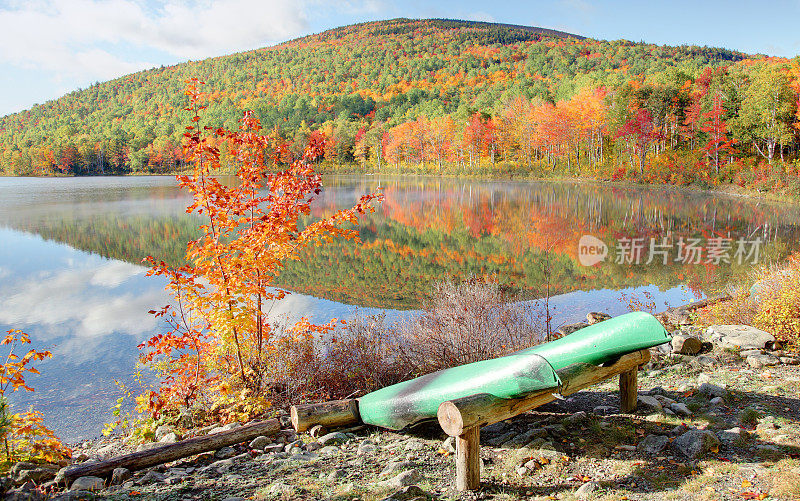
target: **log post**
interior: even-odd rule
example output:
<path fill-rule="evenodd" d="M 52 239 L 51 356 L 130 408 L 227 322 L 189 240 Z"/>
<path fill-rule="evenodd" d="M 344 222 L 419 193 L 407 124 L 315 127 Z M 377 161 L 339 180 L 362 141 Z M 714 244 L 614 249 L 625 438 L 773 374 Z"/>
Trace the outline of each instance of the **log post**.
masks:
<path fill-rule="evenodd" d="M 465 431 L 456 438 L 456 487 L 457 491 L 477 490 L 480 484 L 480 428 L 476 426 Z"/>
<path fill-rule="evenodd" d="M 358 423 L 360 422 L 360 415 L 358 409 L 358 401 L 354 399 L 346 399 L 319 403 L 298 405 L 292 406 L 290 410 L 290 416 L 292 424 L 296 432 L 300 433 L 305 431 L 315 425 L 321 425 L 327 429 Z"/>
<path fill-rule="evenodd" d="M 628 371 L 621 373 L 619 377 L 620 407 L 620 411 L 623 413 L 630 413 L 636 410 L 638 401 L 638 383 L 637 379 L 638 373 L 638 367 L 634 367 Z"/>

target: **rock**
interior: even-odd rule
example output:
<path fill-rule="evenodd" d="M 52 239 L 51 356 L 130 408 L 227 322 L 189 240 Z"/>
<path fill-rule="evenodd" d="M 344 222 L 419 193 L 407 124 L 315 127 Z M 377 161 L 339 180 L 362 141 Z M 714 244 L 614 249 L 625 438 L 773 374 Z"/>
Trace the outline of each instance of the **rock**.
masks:
<path fill-rule="evenodd" d="M 95 455 L 100 459 L 106 459 L 110 457 L 113 457 L 118 446 L 117 444 L 111 443 L 100 448 L 95 451 Z"/>
<path fill-rule="evenodd" d="M 14 478 L 14 483 L 18 485 L 24 484 L 26 482 L 31 481 L 38 485 L 53 479 L 55 478 L 58 470 L 54 467 L 39 467 L 31 469 L 18 471 L 17 475 Z"/>
<path fill-rule="evenodd" d="M 269 487 L 267 491 L 269 495 L 273 496 L 277 496 L 290 495 L 294 492 L 294 488 L 292 486 L 285 484 L 281 482 L 276 482 Z"/>
<path fill-rule="evenodd" d="M 597 406 L 593 408 L 593 413 L 599 415 L 607 415 L 614 414 L 618 413 L 618 408 L 611 406 L 600 405 L 602 406 Z"/>
<path fill-rule="evenodd" d="M 647 395 L 639 395 L 637 398 L 637 409 L 641 411 L 646 414 L 649 414 L 655 412 L 659 412 L 663 410 L 663 406 L 656 397 L 651 396 Z"/>
<path fill-rule="evenodd" d="M 594 496 L 596 492 L 600 489 L 600 485 L 596 482 L 591 481 L 585 483 L 578 488 L 575 493 L 576 497 L 581 500 L 588 499 Z"/>
<path fill-rule="evenodd" d="M 738 427 L 728 429 L 724 430 L 717 433 L 717 437 L 721 440 L 720 441 L 728 445 L 732 444 L 736 440 L 745 438 L 748 436 L 747 432 Z"/>
<path fill-rule="evenodd" d="M 686 432 L 675 439 L 672 443 L 672 448 L 682 455 L 691 459 L 697 459 L 718 448 L 720 444 L 720 441 L 715 434 L 707 430 L 698 430 L 694 429 Z"/>
<path fill-rule="evenodd" d="M 164 444 L 169 444 L 176 443 L 179 439 L 178 435 L 174 432 L 170 432 L 162 437 L 159 441 L 159 443 Z"/>
<path fill-rule="evenodd" d="M 305 449 L 306 447 L 306 451 L 311 452 L 313 452 L 318 450 L 322 448 L 320 444 L 316 442 L 311 442 L 313 443 L 306 444 Z"/>
<path fill-rule="evenodd" d="M 686 417 L 690 416 L 694 413 L 683 403 L 679 403 L 677 402 L 670 405 L 670 409 L 678 415 Z"/>
<path fill-rule="evenodd" d="M 373 441 L 367 439 L 362 441 L 358 446 L 357 455 L 361 456 L 362 455 L 369 455 L 374 454 L 378 451 L 378 447 L 376 445 Z"/>
<path fill-rule="evenodd" d="M 136 482 L 136 484 L 141 485 L 147 485 L 155 483 L 159 483 L 163 482 L 166 478 L 166 476 L 156 471 L 151 470 L 146 473 L 143 477 L 139 478 Z"/>
<path fill-rule="evenodd" d="M 317 439 L 318 443 L 323 446 L 332 445 L 337 445 L 342 444 L 348 441 L 349 437 L 345 434 L 340 432 L 332 432 L 334 433 L 329 433 L 322 436 Z"/>
<path fill-rule="evenodd" d="M 509 424 L 505 421 L 501 421 L 496 423 L 486 426 L 481 429 L 481 435 L 487 435 L 492 434 L 497 435 L 506 432 L 509 426 Z"/>
<path fill-rule="evenodd" d="M 338 454 L 342 452 L 340 448 L 335 446 L 330 445 L 332 446 L 325 446 L 318 450 L 319 454 L 323 455 L 327 455 Z"/>
<path fill-rule="evenodd" d="M 665 436 L 661 435 L 650 434 L 643 439 L 638 443 L 636 448 L 639 452 L 650 455 L 654 455 L 659 453 L 664 450 L 669 443 L 669 438 Z"/>
<path fill-rule="evenodd" d="M 94 476 L 83 476 L 85 477 L 80 477 L 74 480 L 69 489 L 74 491 L 81 490 L 98 491 L 103 489 L 104 485 L 104 481 L 102 478 Z"/>
<path fill-rule="evenodd" d="M 3 498 L 6 501 L 44 501 L 45 497 L 39 490 L 31 489 L 24 490 L 21 488 L 8 491 Z M 88 499 L 88 497 L 73 497 L 70 499 Z M 80 491 L 84 493 L 86 491 Z"/>
<path fill-rule="evenodd" d="M 763 354 L 759 355 L 751 355 L 746 358 L 747 363 L 754 368 L 762 368 L 766 366 L 773 366 L 777 365 L 781 362 L 778 358 L 768 354 Z"/>
<path fill-rule="evenodd" d="M 382 477 L 393 475 L 399 472 L 408 470 L 415 467 L 416 465 L 415 463 L 408 461 L 398 462 L 400 461 L 394 461 L 390 463 L 381 471 L 379 476 Z"/>
<path fill-rule="evenodd" d="M 442 445 L 442 449 L 450 453 L 454 453 L 456 452 L 455 445 L 455 437 L 449 437 L 443 441 Z"/>
<path fill-rule="evenodd" d="M 308 430 L 308 434 L 313 438 L 318 438 L 326 434 L 328 432 L 327 431 L 323 426 L 318 424 L 313 426 Z"/>
<path fill-rule="evenodd" d="M 710 403 L 716 405 L 720 405 L 724 404 L 725 400 L 721 397 L 715 397 L 711 399 L 710 398 Z"/>
<path fill-rule="evenodd" d="M 119 485 L 123 483 L 132 477 L 132 473 L 129 469 L 120 467 L 113 470 L 112 475 L 110 482 L 110 485 Z"/>
<path fill-rule="evenodd" d="M 752 355 L 760 355 L 764 354 L 764 350 L 758 349 L 756 350 L 743 350 L 739 352 L 739 356 L 743 358 L 745 358 Z"/>
<path fill-rule="evenodd" d="M 587 321 L 588 325 L 592 325 L 609 319 L 612 317 L 606 313 L 600 312 L 591 312 L 587 314 Z"/>
<path fill-rule="evenodd" d="M 589 324 L 585 322 L 580 322 L 572 324 L 564 325 L 560 327 L 555 332 L 561 336 L 565 336 L 583 328 L 587 327 Z"/>
<path fill-rule="evenodd" d="M 528 443 L 535 438 L 543 438 L 547 436 L 547 430 L 540 428 L 532 428 L 512 438 L 501 445 L 502 448 L 518 448 Z"/>
<path fill-rule="evenodd" d="M 341 468 L 337 468 L 332 471 L 327 475 L 326 479 L 331 482 L 332 482 L 340 478 L 344 478 L 347 474 L 346 470 L 345 470 Z"/>
<path fill-rule="evenodd" d="M 284 450 L 284 446 L 283 444 L 279 444 L 273 443 L 274 444 L 270 444 L 266 445 L 264 449 L 263 449 L 265 453 L 278 453 L 283 451 Z"/>
<path fill-rule="evenodd" d="M 535 451 L 533 455 L 535 459 L 551 461 L 556 461 L 563 457 L 563 454 L 557 451 L 550 449 L 540 449 Z"/>
<path fill-rule="evenodd" d="M 284 447 L 284 451 L 287 452 L 292 453 L 293 449 L 298 449 L 302 450 L 303 445 L 304 445 L 302 440 L 295 440 L 286 444 Z"/>
<path fill-rule="evenodd" d="M 506 442 L 511 439 L 517 435 L 517 433 L 513 431 L 507 431 L 490 438 L 487 438 L 483 441 L 488 445 L 494 446 L 498 446 L 501 444 Z"/>
<path fill-rule="evenodd" d="M 727 390 L 723 387 L 719 386 L 706 382 L 705 382 L 700 385 L 698 389 L 698 393 L 702 394 L 708 397 L 719 397 L 724 398 L 727 394 Z"/>
<path fill-rule="evenodd" d="M 733 349 L 739 351 L 744 350 L 763 349 L 773 346 L 775 339 L 772 335 L 764 331 L 751 326 L 743 325 L 713 325 L 708 328 L 706 332 L 707 339 L 723 348 Z"/>
<path fill-rule="evenodd" d="M 795 357 L 794 357 L 782 356 L 784 357 L 779 357 L 779 359 L 782 364 L 789 365 L 799 365 L 800 363 L 800 359 Z"/>
<path fill-rule="evenodd" d="M 149 442 L 141 444 L 136 448 L 136 452 L 139 452 L 163 446 L 164 444 L 157 442 Z"/>
<path fill-rule="evenodd" d="M 265 436 L 259 436 L 254 439 L 248 444 L 251 449 L 260 450 L 264 450 L 266 446 L 270 445 L 271 439 Z"/>
<path fill-rule="evenodd" d="M 234 448 L 229 446 L 221 448 L 215 452 L 214 457 L 220 459 L 226 459 L 231 458 L 237 454 Z"/>
<path fill-rule="evenodd" d="M 418 440 L 412 440 L 407 441 L 404 446 L 405 451 L 420 451 L 426 449 L 426 444 Z"/>
<path fill-rule="evenodd" d="M 384 482 L 388 487 L 403 487 L 410 486 L 419 482 L 422 478 L 420 474 L 417 470 L 407 470 Z"/>
<path fill-rule="evenodd" d="M 414 501 L 421 500 L 423 501 L 428 499 L 429 495 L 426 491 L 415 485 L 409 485 L 401 489 L 382 499 L 381 501 Z"/>
<path fill-rule="evenodd" d="M 156 441 L 160 441 L 165 436 L 171 433 L 175 433 L 174 427 L 167 425 L 161 425 L 156 428 L 155 433 L 155 437 Z"/>
<path fill-rule="evenodd" d="M 702 355 L 695 357 L 694 362 L 702 367 L 712 367 L 718 364 L 719 361 L 714 357 L 705 355 Z"/>
<path fill-rule="evenodd" d="M 588 416 L 585 411 L 578 411 L 568 416 L 562 420 L 563 424 L 571 426 L 582 422 L 586 420 Z"/>
<path fill-rule="evenodd" d="M 673 353 L 688 355 L 695 355 L 700 352 L 702 348 L 702 344 L 701 340 L 693 336 L 682 334 L 678 334 L 673 336 L 671 343 Z"/>

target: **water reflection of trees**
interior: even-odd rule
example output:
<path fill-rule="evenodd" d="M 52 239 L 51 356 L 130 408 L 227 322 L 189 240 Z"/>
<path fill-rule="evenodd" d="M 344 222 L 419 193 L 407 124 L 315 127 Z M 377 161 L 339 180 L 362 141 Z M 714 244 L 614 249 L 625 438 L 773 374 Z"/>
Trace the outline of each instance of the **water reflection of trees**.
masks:
<path fill-rule="evenodd" d="M 766 243 L 764 250 L 770 259 L 779 259 L 797 244 L 799 208 L 672 190 L 624 188 L 564 183 L 474 183 L 455 180 L 332 178 L 310 218 L 319 217 L 349 203 L 378 184 L 383 186 L 387 200 L 377 213 L 364 218 L 360 231 L 362 243 L 342 242 L 306 251 L 298 260 L 287 262 L 280 278 L 281 285 L 297 291 L 344 302 L 371 306 L 414 307 L 424 300 L 432 282 L 445 277 L 492 276 L 507 287 L 538 296 L 545 282 L 550 282 L 552 295 L 578 289 L 619 288 L 651 284 L 664 288 L 685 284 L 696 290 L 710 291 L 750 266 L 743 264 L 701 265 L 655 262 L 649 265 L 616 264 L 612 258 L 595 267 L 583 268 L 577 260 L 578 241 L 582 235 L 593 234 L 612 248 L 620 238 L 649 237 L 761 237 Z M 198 221 L 184 215 L 125 214 L 109 205 L 107 212 L 91 214 L 65 210 L 44 218 L 27 217 L 24 212 L 9 218 L 8 225 L 105 256 L 136 263 L 149 254 L 177 264 L 182 259 L 186 241 L 195 237 Z"/>

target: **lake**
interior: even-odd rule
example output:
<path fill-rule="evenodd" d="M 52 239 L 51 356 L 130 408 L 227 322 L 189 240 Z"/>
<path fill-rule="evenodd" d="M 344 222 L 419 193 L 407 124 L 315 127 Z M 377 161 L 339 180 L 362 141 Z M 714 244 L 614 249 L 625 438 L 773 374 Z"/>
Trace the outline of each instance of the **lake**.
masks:
<path fill-rule="evenodd" d="M 529 182 L 488 182 L 408 177 L 340 176 L 325 179 L 325 189 L 308 221 L 352 204 L 361 195 L 381 186 L 387 200 L 374 214 L 366 216 L 358 229 L 362 243 L 342 242 L 307 251 L 299 260 L 287 262 L 279 284 L 295 292 L 282 302 L 278 314 L 319 320 L 385 311 L 391 320 L 409 316 L 426 301 L 432 282 L 487 275 L 521 298 L 551 296 L 555 326 L 580 320 L 589 310 L 623 314 L 631 301 L 643 301 L 659 311 L 719 291 L 735 276 L 763 263 L 779 261 L 798 247 L 800 207 L 695 192 L 569 183 Z M 148 255 L 179 264 L 187 241 L 197 235 L 198 218 L 185 214 L 188 197 L 177 189 L 173 177 L 40 178 L 0 178 L 0 329 L 20 328 L 31 336 L 37 348 L 52 350 L 54 358 L 38 364 L 42 374 L 28 376 L 35 393 L 17 393 L 10 399 L 18 410 L 32 405 L 46 414 L 46 423 L 68 441 L 98 435 L 120 393 L 114 381 L 131 382 L 139 344 L 163 327 L 148 311 L 166 304 L 162 280 L 145 277 L 141 259 Z"/>

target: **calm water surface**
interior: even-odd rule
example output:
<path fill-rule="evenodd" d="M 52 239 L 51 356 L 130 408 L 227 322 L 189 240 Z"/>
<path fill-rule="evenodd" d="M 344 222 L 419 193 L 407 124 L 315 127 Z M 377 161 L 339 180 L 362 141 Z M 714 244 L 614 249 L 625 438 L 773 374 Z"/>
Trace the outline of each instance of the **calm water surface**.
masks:
<path fill-rule="evenodd" d="M 555 324 L 577 321 L 589 310 L 623 313 L 630 296 L 654 303 L 656 310 L 690 301 L 723 287 L 732 275 L 752 267 L 754 242 L 758 242 L 758 261 L 779 260 L 797 247 L 799 207 L 692 193 L 560 183 L 477 182 L 369 176 L 330 178 L 311 218 L 320 217 L 354 202 L 357 197 L 381 185 L 387 201 L 359 227 L 362 244 L 343 242 L 310 252 L 286 266 L 280 284 L 296 292 L 282 302 L 278 315 L 307 316 L 319 321 L 351 315 L 357 308 L 368 313 L 386 309 L 390 318 L 401 318 L 424 302 L 431 283 L 445 277 L 491 276 L 512 291 L 531 298 L 553 294 Z M 137 353 L 136 346 L 163 327 L 147 311 L 167 303 L 162 280 L 145 277 L 141 259 L 149 254 L 179 264 L 187 241 L 196 235 L 199 220 L 184 213 L 188 198 L 176 188 L 173 177 L 101 178 L 0 178 L 0 329 L 21 328 L 31 335 L 37 348 L 52 350 L 54 358 L 40 364 L 41 374 L 28 379 L 37 392 L 13 395 L 12 401 L 19 409 L 32 405 L 46 414 L 46 423 L 69 441 L 98 434 L 119 394 L 113 380 L 130 382 Z M 592 267 L 582 266 L 579 244 L 587 234 L 608 248 L 606 259 Z M 680 239 L 702 250 L 697 263 L 680 250 Z M 707 255 L 715 237 L 727 260 Z M 737 259 L 737 243 L 751 255 Z M 659 246 L 651 261 L 650 240 Z"/>

